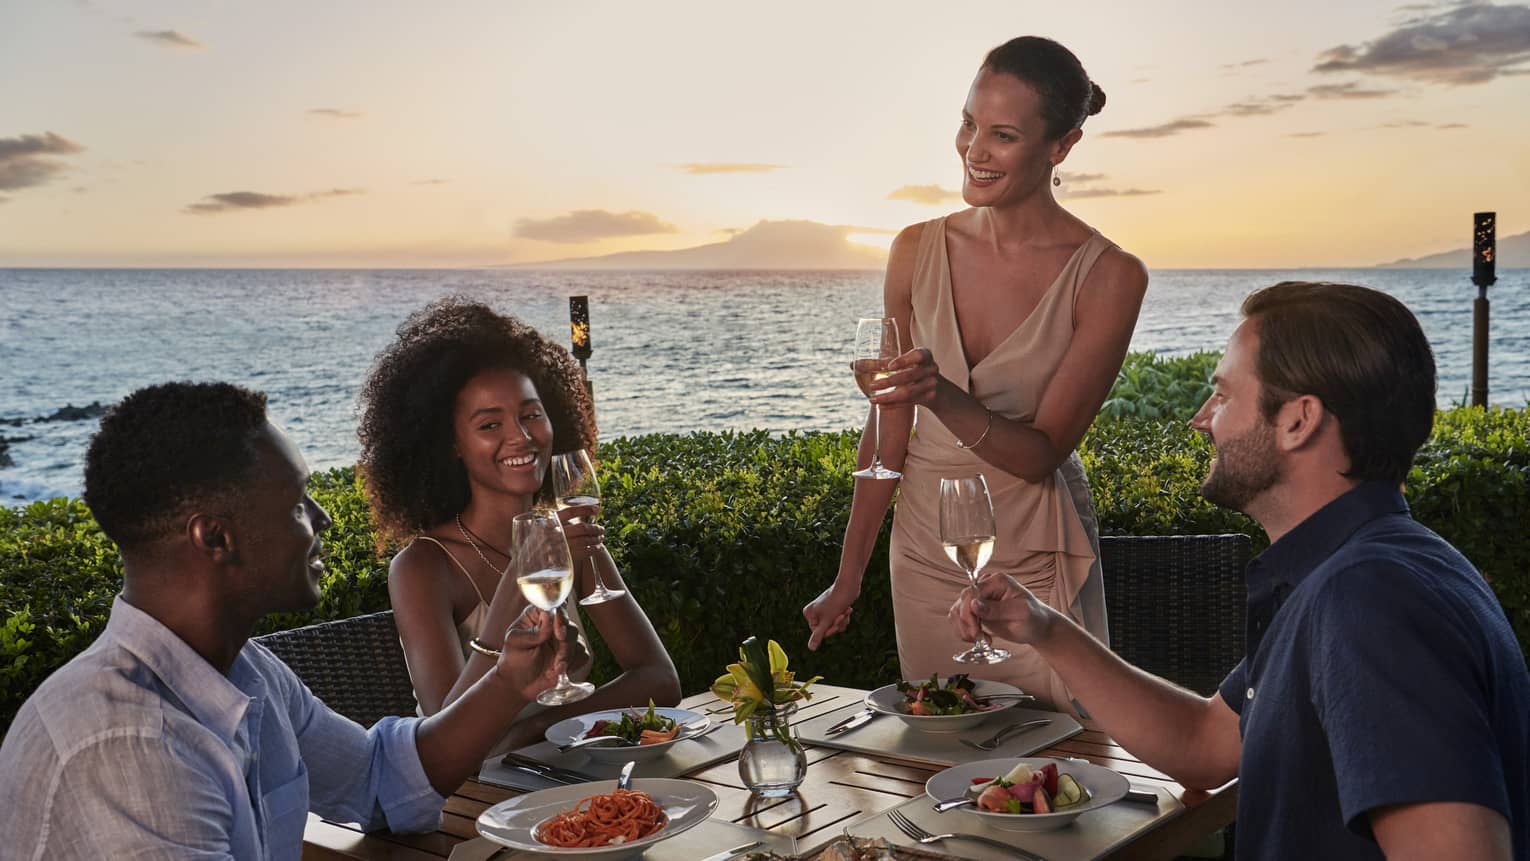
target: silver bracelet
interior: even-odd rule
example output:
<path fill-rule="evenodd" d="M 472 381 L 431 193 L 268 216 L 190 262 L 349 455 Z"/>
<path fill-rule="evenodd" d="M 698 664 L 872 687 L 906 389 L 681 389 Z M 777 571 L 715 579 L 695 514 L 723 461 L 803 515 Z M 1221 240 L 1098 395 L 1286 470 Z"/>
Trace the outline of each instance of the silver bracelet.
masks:
<path fill-rule="evenodd" d="M 984 430 L 977 440 L 970 444 L 963 443 L 958 437 L 956 443 L 958 448 L 970 450 L 974 449 L 984 441 L 992 428 L 994 415 L 992 410 L 985 408 L 988 414 L 988 420 Z"/>

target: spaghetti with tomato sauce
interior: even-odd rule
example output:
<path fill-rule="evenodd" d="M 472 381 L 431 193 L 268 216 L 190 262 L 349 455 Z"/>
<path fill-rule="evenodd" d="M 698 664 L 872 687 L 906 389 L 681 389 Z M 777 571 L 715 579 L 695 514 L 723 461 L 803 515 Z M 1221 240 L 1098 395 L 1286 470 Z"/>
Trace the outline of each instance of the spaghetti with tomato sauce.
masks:
<path fill-rule="evenodd" d="M 618 789 L 611 793 L 593 795 L 582 799 L 572 809 L 561 812 L 541 823 L 533 832 L 537 840 L 549 846 L 561 848 L 589 848 L 628 843 L 654 834 L 667 824 L 668 818 L 647 792 Z"/>

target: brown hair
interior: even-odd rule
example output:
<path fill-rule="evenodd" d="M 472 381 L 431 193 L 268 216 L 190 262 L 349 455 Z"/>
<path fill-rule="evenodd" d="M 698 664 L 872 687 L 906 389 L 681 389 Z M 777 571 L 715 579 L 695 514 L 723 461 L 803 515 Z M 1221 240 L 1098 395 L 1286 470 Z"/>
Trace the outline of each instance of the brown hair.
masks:
<path fill-rule="evenodd" d="M 1431 432 L 1436 407 L 1436 369 L 1432 351 L 1416 318 L 1400 300 L 1380 291 L 1355 285 L 1320 282 L 1283 282 L 1251 293 L 1242 304 L 1242 314 L 1257 321 L 1260 340 L 1256 368 L 1262 385 L 1261 410 L 1270 421 L 1282 405 L 1295 396 L 1313 394 L 1339 422 L 1341 439 L 1350 461 L 1349 478 L 1403 483 L 1416 453 Z"/>
<path fill-rule="evenodd" d="M 1086 118 L 1100 112 L 1106 101 L 1105 92 L 1090 80 L 1078 58 L 1064 46 L 1052 40 L 1034 36 L 1016 37 L 991 50 L 984 59 L 983 68 L 1013 76 L 1031 86 L 1040 97 L 1048 138 L 1054 140 L 1081 126 Z"/>

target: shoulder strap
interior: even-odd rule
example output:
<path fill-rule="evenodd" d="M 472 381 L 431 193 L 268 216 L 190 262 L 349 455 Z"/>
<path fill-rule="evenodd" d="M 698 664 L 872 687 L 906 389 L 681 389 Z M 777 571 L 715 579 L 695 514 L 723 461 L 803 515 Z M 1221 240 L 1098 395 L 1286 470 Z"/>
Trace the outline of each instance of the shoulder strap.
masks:
<path fill-rule="evenodd" d="M 487 606 L 488 602 L 484 597 L 476 582 L 468 570 L 444 543 L 433 537 L 426 535 L 419 535 L 416 539 L 428 541 L 438 546 L 465 576 L 482 603 Z"/>

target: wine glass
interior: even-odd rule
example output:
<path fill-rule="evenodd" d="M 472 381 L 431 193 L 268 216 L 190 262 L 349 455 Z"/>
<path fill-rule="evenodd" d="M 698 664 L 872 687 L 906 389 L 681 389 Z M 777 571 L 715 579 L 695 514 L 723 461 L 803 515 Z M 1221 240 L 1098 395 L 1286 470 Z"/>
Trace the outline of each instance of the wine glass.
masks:
<path fill-rule="evenodd" d="M 980 474 L 971 477 L 942 479 L 939 520 L 941 540 L 947 556 L 966 573 L 974 589 L 979 585 L 979 573 L 991 558 L 996 533 L 995 520 L 990 496 L 985 478 Z M 952 657 L 958 662 L 985 664 L 1001 662 L 1011 657 L 1008 651 L 993 647 L 980 625 L 977 639 L 973 647 Z"/>
<path fill-rule="evenodd" d="M 554 495 L 558 511 L 573 506 L 591 506 L 599 504 L 601 494 L 595 471 L 586 450 L 580 449 L 570 452 L 554 455 L 551 464 Z M 592 560 L 596 588 L 578 602 L 582 605 L 594 605 L 626 596 L 625 590 L 607 588 L 600 577 L 600 566 Z M 579 523 L 579 518 L 570 518 L 571 523 Z"/>
<path fill-rule="evenodd" d="M 897 322 L 893 317 L 862 318 L 858 321 L 853 369 L 857 384 L 868 398 L 889 390 L 880 384 L 888 375 L 887 364 L 901 353 Z M 856 478 L 897 479 L 902 477 L 901 473 L 884 467 L 880 459 L 880 404 L 873 404 L 874 451 L 870 466 L 851 474 Z"/>
<path fill-rule="evenodd" d="M 560 520 L 553 511 L 532 511 L 514 516 L 512 523 L 512 536 L 515 561 L 518 567 L 517 584 L 521 592 L 532 605 L 550 613 L 559 613 L 571 591 L 573 582 L 572 560 Z M 574 683 L 567 677 L 566 668 L 560 670 L 556 685 L 538 695 L 536 701 L 544 705 L 557 705 L 581 700 L 593 693 L 594 685 L 587 683 Z"/>

